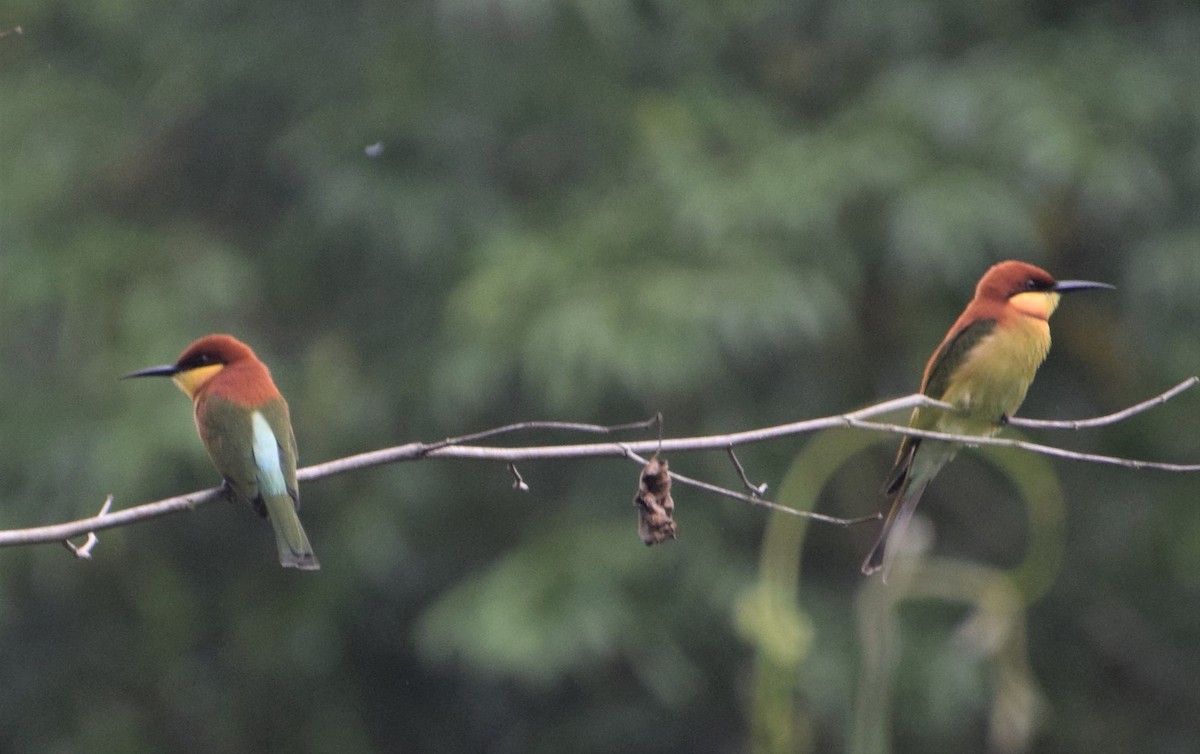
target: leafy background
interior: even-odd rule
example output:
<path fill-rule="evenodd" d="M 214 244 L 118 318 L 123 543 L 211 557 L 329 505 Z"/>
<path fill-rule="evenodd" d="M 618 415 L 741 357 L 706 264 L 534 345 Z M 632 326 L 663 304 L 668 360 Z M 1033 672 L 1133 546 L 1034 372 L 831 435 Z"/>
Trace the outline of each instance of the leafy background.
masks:
<path fill-rule="evenodd" d="M 669 435 L 730 431 L 837 412 L 914 390 L 924 360 L 989 263 L 1019 256 L 1063 276 L 1113 281 L 1117 293 L 1072 296 L 1054 318 L 1055 347 L 1022 412 L 1031 417 L 1083 417 L 1131 404 L 1198 371 L 1200 235 L 1195 213 L 1200 185 L 1200 14 L 1193 3 L 744 0 L 529 0 L 308 3 L 11 0 L 1 14 L 0 77 L 0 527 L 18 527 L 90 515 L 112 491 L 119 507 L 213 485 L 184 400 L 166 384 L 117 383 L 118 374 L 173 359 L 194 336 L 229 330 L 256 346 L 292 405 L 303 462 L 535 417 L 618 423 L 664 411 Z M 325 568 L 316 576 L 277 569 L 268 530 L 246 510 L 217 505 L 104 534 L 90 564 L 50 546 L 0 552 L 0 750 L 28 752 L 235 751 L 1191 751 L 1200 737 L 1200 524 L 1195 479 L 969 451 L 945 471 L 926 498 L 928 558 L 883 586 L 857 574 L 875 529 L 808 526 L 688 490 L 677 493 L 680 540 L 649 550 L 636 540 L 632 466 L 613 461 L 524 466 L 531 493 L 513 492 L 503 467 L 440 460 L 372 470 L 306 486 L 303 517 Z M 848 432 L 755 447 L 742 459 L 781 501 L 851 516 L 876 510 L 892 443 Z M 1089 451 L 1196 462 L 1198 398 L 1189 395 L 1121 427 L 1037 438 Z M 672 457 L 673 469 L 727 483 L 735 481 L 723 455 Z"/>

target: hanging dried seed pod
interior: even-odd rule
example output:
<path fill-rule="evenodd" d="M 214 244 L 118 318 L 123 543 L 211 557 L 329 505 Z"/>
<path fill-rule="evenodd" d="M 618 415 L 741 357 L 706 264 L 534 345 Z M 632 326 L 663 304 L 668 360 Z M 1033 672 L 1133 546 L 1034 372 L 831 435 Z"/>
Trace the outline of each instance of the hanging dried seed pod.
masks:
<path fill-rule="evenodd" d="M 638 492 L 633 501 L 639 512 L 639 536 L 646 545 L 658 544 L 676 537 L 676 523 L 672 520 L 674 505 L 670 492 L 671 480 L 666 459 L 660 461 L 656 453 L 643 468 L 640 474 Z"/>

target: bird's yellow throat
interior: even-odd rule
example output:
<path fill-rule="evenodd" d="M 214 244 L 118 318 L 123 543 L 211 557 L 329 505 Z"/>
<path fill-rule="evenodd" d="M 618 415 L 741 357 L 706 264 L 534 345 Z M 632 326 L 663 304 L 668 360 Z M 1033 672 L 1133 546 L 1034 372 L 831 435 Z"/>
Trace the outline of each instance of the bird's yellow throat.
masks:
<path fill-rule="evenodd" d="M 172 377 L 173 382 L 190 398 L 194 398 L 199 389 L 218 372 L 224 368 L 223 364 L 218 363 L 198 367 L 175 373 Z"/>
<path fill-rule="evenodd" d="M 1048 320 L 1055 310 L 1061 298 L 1061 294 L 1053 291 L 1032 291 L 1015 294 L 1008 299 L 1008 304 L 1021 313 L 1044 320 Z"/>

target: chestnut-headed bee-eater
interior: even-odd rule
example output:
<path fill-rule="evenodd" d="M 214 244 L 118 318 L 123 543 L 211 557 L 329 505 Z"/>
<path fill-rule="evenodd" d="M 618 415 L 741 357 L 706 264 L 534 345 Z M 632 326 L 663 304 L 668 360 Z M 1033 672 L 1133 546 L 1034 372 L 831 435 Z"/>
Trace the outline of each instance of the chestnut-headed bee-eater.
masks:
<path fill-rule="evenodd" d="M 274 530 L 281 565 L 312 571 L 320 568 L 298 516 L 299 498 L 296 475 L 297 453 L 288 407 L 265 366 L 248 346 L 230 335 L 216 334 L 200 338 L 187 347 L 175 363 L 136 371 L 124 377 L 168 376 L 193 400 L 195 422 L 205 449 L 230 490 L 250 504 L 258 514 L 268 518 Z"/>
<path fill-rule="evenodd" d="M 954 410 L 919 408 L 914 410 L 908 426 L 918 429 L 964 435 L 992 436 L 1016 412 L 1051 345 L 1048 321 L 1065 292 L 1114 287 L 1108 284 L 1086 281 L 1056 281 L 1049 273 L 1031 264 L 1009 260 L 990 267 L 979 281 L 974 296 L 926 364 L 920 389 L 922 394 L 954 406 Z M 893 499 L 877 542 L 862 565 L 863 574 L 872 574 L 890 563 L 889 539 L 902 535 L 928 483 L 959 449 L 958 443 L 904 436 L 896 460 L 883 491 Z"/>

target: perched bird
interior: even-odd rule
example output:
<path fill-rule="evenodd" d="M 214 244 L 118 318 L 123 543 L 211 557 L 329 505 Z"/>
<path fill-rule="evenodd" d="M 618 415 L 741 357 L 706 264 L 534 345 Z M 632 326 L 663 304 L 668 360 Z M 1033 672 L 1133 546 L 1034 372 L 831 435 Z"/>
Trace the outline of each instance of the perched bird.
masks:
<path fill-rule="evenodd" d="M 1049 351 L 1051 341 L 1048 322 L 1064 292 L 1114 287 L 1090 281 L 1056 281 L 1049 273 L 1033 265 L 1017 261 L 1004 261 L 989 268 L 978 283 L 974 296 L 926 364 L 920 390 L 929 397 L 953 405 L 956 409 L 919 408 L 914 410 L 908 426 L 922 430 L 981 436 L 993 436 L 1019 408 L 1038 369 Z M 893 498 L 878 540 L 861 567 L 867 576 L 890 564 L 889 540 L 903 532 L 929 482 L 955 454 L 960 444 L 904 436 L 896 460 L 883 491 Z"/>
<path fill-rule="evenodd" d="M 226 334 L 204 336 L 187 347 L 175 364 L 153 367 L 128 374 L 124 377 L 169 376 L 194 402 L 194 419 L 204 446 L 228 488 L 268 519 L 274 530 L 281 565 L 311 571 L 320 567 L 298 517 L 299 499 L 296 475 L 297 452 L 287 404 L 273 382 L 268 369 L 247 345 Z"/>

